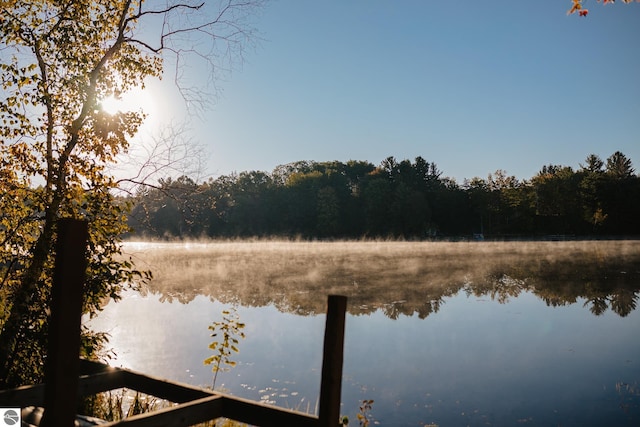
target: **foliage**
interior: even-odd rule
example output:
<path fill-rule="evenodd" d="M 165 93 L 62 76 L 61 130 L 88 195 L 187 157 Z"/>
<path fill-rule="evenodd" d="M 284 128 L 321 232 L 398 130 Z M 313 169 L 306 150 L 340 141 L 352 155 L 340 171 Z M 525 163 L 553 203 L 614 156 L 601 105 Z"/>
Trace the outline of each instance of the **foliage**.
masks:
<path fill-rule="evenodd" d="M 94 395 L 84 400 L 83 405 L 78 411 L 79 414 L 88 414 L 101 420 L 109 422 L 117 422 L 136 415 L 150 413 L 170 406 L 173 404 L 165 400 L 160 400 L 152 396 L 136 392 L 133 396 L 129 390 L 123 388 Z M 224 418 L 217 419 L 197 424 L 196 427 L 247 427 L 247 424 Z"/>
<path fill-rule="evenodd" d="M 372 419 L 370 412 L 371 412 L 374 400 L 371 399 L 367 400 L 362 400 L 359 408 L 359 412 L 357 415 L 359 422 L 359 427 L 368 427 Z"/>
<path fill-rule="evenodd" d="M 125 213 L 128 206 L 116 203 L 111 192 L 115 182 L 105 173 L 105 166 L 127 147 L 127 138 L 135 133 L 142 120 L 141 113 L 124 113 L 108 116 L 98 108 L 98 99 L 109 91 L 125 91 L 147 76 L 158 76 L 161 62 L 154 55 L 143 55 L 139 49 L 127 46 L 125 38 L 130 22 L 121 20 L 129 5 L 121 2 L 100 3 L 82 2 L 55 3 L 39 1 L 13 3 L 10 8 L 3 9 L 0 16 L 0 44 L 5 54 L 0 65 L 4 98 L 0 100 L 2 185 L 2 227 L 0 237 L 5 246 L 0 249 L 3 265 L 9 266 L 3 273 L 3 284 L 10 290 L 5 301 L 0 350 L 0 383 L 13 385 L 39 380 L 42 374 L 40 367 L 46 338 L 47 315 L 56 221 L 60 216 L 87 219 L 90 227 L 88 279 L 86 285 L 86 311 L 95 313 L 102 298 L 117 295 L 121 286 L 144 275 L 127 262 L 114 261 L 121 252 L 117 237 L 126 230 Z"/>
<path fill-rule="evenodd" d="M 243 423 L 242 423 L 232 420 L 226 418 L 222 418 L 215 421 L 213 424 L 216 427 L 245 427 L 248 425 Z M 209 425 L 209 423 L 208 423 L 204 425 Z"/>
<path fill-rule="evenodd" d="M 248 35 L 241 25 L 247 10 L 260 1 L 222 0 L 218 2 L 197 3 L 190 0 L 173 2 L 164 6 L 131 0 L 75 1 L 30 0 L 18 1 L 3 1 L 0 10 L 0 161 L 0 278 L 2 286 L 0 297 L 0 388 L 41 381 L 48 322 L 48 313 L 57 219 L 67 217 L 83 219 L 89 223 L 88 268 L 85 289 L 85 312 L 94 315 L 105 297 L 117 298 L 122 287 L 148 278 L 149 274 L 136 269 L 132 261 L 122 256 L 121 237 L 128 229 L 126 219 L 130 204 L 113 196 L 118 184 L 109 170 L 119 156 L 128 152 L 130 138 L 135 134 L 145 118 L 143 111 L 128 111 L 109 114 L 101 108 L 100 100 L 144 86 L 146 78 L 160 78 L 163 72 L 163 61 L 168 57 L 179 72 L 187 51 L 213 65 L 218 58 L 212 46 L 221 46 L 225 54 L 233 51 Z M 95 335 L 84 343 L 98 344 L 103 336 Z M 194 43 L 191 49 L 183 49 L 185 43 Z M 193 93 L 182 87 L 183 96 Z"/>
<path fill-rule="evenodd" d="M 480 235 L 495 237 L 562 235 L 640 235 L 640 224 L 633 219 L 640 215 L 640 178 L 636 175 L 631 160 L 620 152 L 616 152 L 604 161 L 592 153 L 578 170 L 562 165 L 546 165 L 531 179 L 520 180 L 501 169 L 484 178 L 477 177 L 460 184 L 443 176 L 435 164 L 418 157 L 412 162 L 388 157 L 377 167 L 367 162 L 298 162 L 279 166 L 271 173 L 257 171 L 243 172 L 198 183 L 187 177 L 162 181 L 157 189 L 150 189 L 129 199 L 134 205 L 129 222 L 139 235 L 151 237 L 227 237 L 273 236 L 333 239 L 362 237 L 420 239 Z"/>
<path fill-rule="evenodd" d="M 370 412 L 373 406 L 374 400 L 370 399 L 360 401 L 359 410 L 357 414 L 357 418 L 359 422 L 359 427 L 368 427 L 372 419 Z M 344 426 L 349 426 L 349 420 L 348 416 L 342 416 L 339 421 L 339 425 Z"/>
<path fill-rule="evenodd" d="M 214 374 L 212 382 L 212 389 L 215 389 L 216 378 L 219 371 L 227 371 L 237 363 L 231 359 L 232 354 L 239 352 L 238 345 L 240 339 L 244 339 L 245 335 L 243 331 L 245 324 L 239 321 L 239 316 L 235 307 L 230 308 L 232 309 L 222 311 L 222 320 L 214 322 L 207 328 L 212 331 L 211 337 L 216 339 L 209 345 L 209 349 L 214 351 L 213 355 L 204 360 L 204 365 L 212 365 L 212 370 Z"/>
<path fill-rule="evenodd" d="M 570 15 L 578 12 L 578 16 L 585 17 L 588 15 L 589 11 L 588 9 L 584 8 L 584 0 L 572 0 L 572 6 L 566 14 Z M 600 3 L 601 2 L 605 5 L 611 3 L 615 3 L 615 0 L 596 0 Z M 633 0 L 622 0 L 623 2 L 628 4 L 633 2 Z M 640 2 L 640 0 L 635 1 Z"/>
<path fill-rule="evenodd" d="M 152 396 L 148 395 L 141 395 L 138 391 L 134 394 L 124 388 L 122 389 L 105 392 L 94 395 L 84 399 L 78 413 L 83 414 L 87 414 L 105 421 L 120 421 L 135 415 L 151 412 L 166 406 L 169 402 L 159 400 Z"/>

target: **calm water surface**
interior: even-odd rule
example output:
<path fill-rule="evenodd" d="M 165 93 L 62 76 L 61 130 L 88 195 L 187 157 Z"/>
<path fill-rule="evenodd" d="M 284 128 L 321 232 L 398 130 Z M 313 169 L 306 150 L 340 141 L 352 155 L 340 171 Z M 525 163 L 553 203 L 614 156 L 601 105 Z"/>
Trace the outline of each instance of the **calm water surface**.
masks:
<path fill-rule="evenodd" d="M 438 286 L 423 277 L 428 274 L 406 259 L 429 259 L 428 254 L 409 255 L 402 253 L 393 255 L 393 263 L 410 276 L 397 272 L 404 282 L 411 282 L 410 290 L 390 281 L 389 286 L 395 293 L 384 293 L 378 299 L 361 296 L 371 280 L 341 268 L 340 275 L 349 277 L 340 293 L 351 294 L 346 327 L 342 409 L 355 426 L 359 400 L 374 399 L 372 418 L 381 425 L 395 426 L 454 425 L 558 425 L 567 426 L 603 425 L 640 426 L 640 314 L 636 308 L 639 265 L 633 256 L 626 264 L 589 271 L 588 277 L 546 289 L 536 271 L 547 270 L 549 265 L 518 268 L 523 276 L 488 273 L 486 269 L 442 285 L 442 274 L 437 275 Z M 319 308 L 326 304 L 326 295 L 307 287 L 290 288 L 258 303 L 239 288 L 234 300 L 232 285 L 225 287 L 225 295 L 217 298 L 218 288 L 169 287 L 160 278 L 142 293 L 129 291 L 119 303 L 109 303 L 99 317 L 91 321 L 93 328 L 109 332 L 116 356 L 110 363 L 153 375 L 202 386 L 211 386 L 212 372 L 202 361 L 210 355 L 208 325 L 220 319 L 222 310 L 234 305 L 246 327 L 246 339 L 241 341 L 235 369 L 218 374 L 217 387 L 239 396 L 312 413 L 317 411 L 325 316 Z M 217 257 L 208 250 L 189 254 L 192 261 L 204 256 L 211 271 L 219 272 L 223 263 L 244 262 L 240 259 L 211 262 Z M 317 280 L 327 283 L 332 278 L 320 272 Z M 572 265 L 573 276 L 582 275 Z M 264 289 L 265 283 L 256 283 L 255 288 Z M 188 267 L 202 270 L 201 264 Z"/>

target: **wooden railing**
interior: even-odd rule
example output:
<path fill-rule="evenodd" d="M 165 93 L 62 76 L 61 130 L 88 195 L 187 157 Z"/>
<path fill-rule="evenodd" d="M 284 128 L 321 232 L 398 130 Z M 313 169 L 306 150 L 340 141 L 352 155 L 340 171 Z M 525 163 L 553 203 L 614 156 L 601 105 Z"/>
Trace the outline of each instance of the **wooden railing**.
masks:
<path fill-rule="evenodd" d="M 79 334 L 80 304 L 76 301 L 73 308 L 66 303 L 69 293 L 80 292 L 82 279 L 72 267 L 77 266 L 78 254 L 84 254 L 85 241 L 76 237 L 86 235 L 86 223 L 68 221 L 60 227 L 54 283 L 54 299 L 52 303 L 52 316 L 58 320 L 52 324 L 47 372 L 48 383 L 0 391 L 0 407 L 45 407 L 44 414 L 36 423 L 47 426 L 71 427 L 76 417 L 75 408 L 79 398 L 111 390 L 125 388 L 166 400 L 175 404 L 162 409 L 129 417 L 121 421 L 101 424 L 105 426 L 188 426 L 223 417 L 257 426 L 337 427 L 339 421 L 346 301 L 345 296 L 329 296 L 324 341 L 324 347 L 318 417 L 252 401 L 205 389 L 153 377 L 132 371 L 78 358 L 77 338 L 69 334 Z M 55 298 L 63 294 L 66 298 Z"/>
<path fill-rule="evenodd" d="M 78 391 L 76 399 L 111 390 L 124 388 L 156 397 L 176 404 L 152 412 L 132 416 L 121 421 L 102 424 L 106 426 L 187 426 L 223 417 L 258 426 L 287 426 L 318 427 L 322 425 L 319 418 L 310 415 L 259 403 L 213 391 L 149 376 L 125 369 L 112 367 L 94 361 L 80 360 L 81 374 L 78 381 Z M 31 406 L 39 407 L 44 405 L 45 384 L 26 386 L 11 390 L 0 391 L 0 406 L 26 407 Z M 337 417 L 332 425 L 337 425 Z"/>

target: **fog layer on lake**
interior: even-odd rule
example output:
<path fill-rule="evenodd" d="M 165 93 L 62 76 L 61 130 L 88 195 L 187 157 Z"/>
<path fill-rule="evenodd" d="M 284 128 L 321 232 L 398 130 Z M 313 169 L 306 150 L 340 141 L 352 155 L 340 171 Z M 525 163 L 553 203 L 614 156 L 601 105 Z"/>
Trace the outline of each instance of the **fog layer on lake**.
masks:
<path fill-rule="evenodd" d="M 209 325 L 220 320 L 222 310 L 235 307 L 246 328 L 246 338 L 239 342 L 235 368 L 220 374 L 216 387 L 241 397 L 317 414 L 326 301 L 329 294 L 342 294 L 348 297 L 341 411 L 355 424 L 360 400 L 373 399 L 372 420 L 386 426 L 463 425 L 553 425 L 574 426 L 597 425 L 637 426 L 640 418 L 640 313 L 636 309 L 640 280 L 640 241 L 461 243 L 419 242 L 251 242 L 161 243 L 129 242 L 125 247 L 139 267 L 152 269 L 155 278 L 138 291 L 127 291 L 120 303 L 109 303 L 90 326 L 109 333 L 115 356 L 110 363 L 157 376 L 202 386 L 211 386 L 212 370 L 202 362 L 211 355 Z"/>
<path fill-rule="evenodd" d="M 259 240 L 251 242 L 166 243 L 128 242 L 126 249 L 141 268 L 149 268 L 154 274 L 153 282 L 142 290 L 159 294 L 168 300 L 190 301 L 197 295 L 205 295 L 222 302 L 236 302 L 246 306 L 274 305 L 283 311 L 301 314 L 323 313 L 327 294 L 348 295 L 350 314 L 370 313 L 380 309 L 393 319 L 401 314 L 424 317 L 439 309 L 443 297 L 453 295 L 461 290 L 476 295 L 487 295 L 499 301 L 504 301 L 524 290 L 531 291 L 550 305 L 573 304 L 581 297 L 587 298 L 586 306 L 596 315 L 610 308 L 623 317 L 635 308 L 640 280 L 640 241 L 516 242 L 300 242 Z"/>

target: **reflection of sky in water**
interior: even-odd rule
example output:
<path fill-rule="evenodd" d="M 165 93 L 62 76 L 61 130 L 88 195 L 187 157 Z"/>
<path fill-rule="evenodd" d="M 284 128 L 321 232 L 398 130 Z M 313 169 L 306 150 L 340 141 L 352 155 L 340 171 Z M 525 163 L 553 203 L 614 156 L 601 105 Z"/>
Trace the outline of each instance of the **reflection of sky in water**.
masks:
<path fill-rule="evenodd" d="M 379 311 L 369 315 L 348 316 L 347 323 L 343 388 L 344 413 L 349 414 L 354 425 L 359 399 L 375 399 L 372 415 L 383 425 L 421 425 L 432 422 L 442 425 L 603 425 L 637 425 L 640 417 L 640 313 L 637 309 L 624 319 L 609 311 L 596 318 L 581 303 L 553 309 L 530 293 L 524 293 L 506 304 L 462 294 L 446 299 L 442 309 L 422 320 L 404 315 L 393 321 Z M 219 320 L 223 305 L 200 296 L 187 304 L 158 302 L 158 296 L 143 297 L 129 292 L 119 304 L 110 304 L 92 324 L 95 329 L 108 331 L 118 357 L 110 363 L 153 375 L 200 385 L 210 385 L 212 373 L 202 362 L 209 354 L 208 345 L 211 341 L 207 327 L 212 321 Z M 256 308 L 239 307 L 240 320 L 245 322 L 247 338 L 240 343 L 240 353 L 233 357 L 239 364 L 229 372 L 219 373 L 217 386 L 223 385 L 231 393 L 256 400 L 274 401 L 281 406 L 312 412 L 316 410 L 320 378 L 324 315 L 304 317 L 281 313 L 271 306 Z M 616 383 L 630 384 L 617 391 Z"/>

